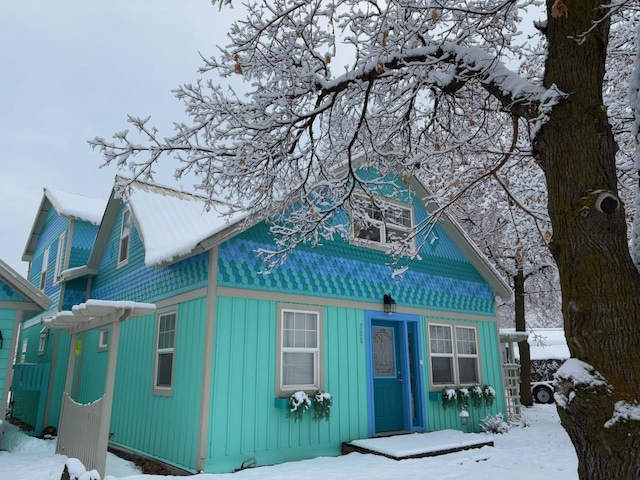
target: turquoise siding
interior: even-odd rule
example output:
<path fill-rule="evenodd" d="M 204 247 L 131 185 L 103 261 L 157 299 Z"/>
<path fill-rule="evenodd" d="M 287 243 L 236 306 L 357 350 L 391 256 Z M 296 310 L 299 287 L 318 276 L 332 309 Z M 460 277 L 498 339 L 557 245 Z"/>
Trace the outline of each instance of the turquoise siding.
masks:
<path fill-rule="evenodd" d="M 82 343 L 82 358 L 80 367 L 76 373 L 77 383 L 73 398 L 80 403 L 90 403 L 101 398 L 104 393 L 104 389 L 107 369 L 108 351 L 98 351 L 98 342 L 99 332 L 96 330 L 91 330 L 81 335 Z"/>
<path fill-rule="evenodd" d="M 24 303 L 29 301 L 4 282 L 0 280 L 0 302 L 19 302 Z"/>
<path fill-rule="evenodd" d="M 204 332 L 206 309 L 206 297 L 179 304 L 176 336 L 173 396 L 152 395 L 156 328 L 156 315 L 151 315 L 122 322 L 115 385 L 115 392 L 110 430 L 113 434 L 110 442 L 192 471 L 196 469 L 198 431 L 202 380 L 202 362 L 204 347 Z M 92 372 L 86 357 L 82 367 Z"/>
<path fill-rule="evenodd" d="M 208 271 L 208 253 L 202 253 L 162 268 L 152 269 L 145 266 L 144 261 L 144 249 L 136 228 L 132 225 L 130 241 L 130 254 L 128 263 L 119 268 L 117 266 L 120 230 L 123 207 L 121 209 L 100 262 L 99 273 L 96 277 L 92 286 L 91 298 L 150 302 L 206 286 Z"/>
<path fill-rule="evenodd" d="M 40 334 L 42 327 L 42 323 L 37 323 L 29 327 L 22 329 L 17 347 L 17 354 L 16 363 L 21 363 L 22 349 L 23 341 L 27 338 L 27 349 L 24 363 L 49 363 L 49 357 L 38 353 Z M 35 426 L 39 397 L 39 392 L 31 391 L 20 391 L 13 394 L 12 416 L 32 426 Z M 50 342 L 47 342 L 46 348 L 51 348 Z"/>
<path fill-rule="evenodd" d="M 325 455 L 339 455 L 342 442 L 367 436 L 367 389 L 365 347 L 360 336 L 364 323 L 364 312 L 352 309 L 324 307 L 324 351 L 325 387 L 333 396 L 332 416 L 329 421 L 313 422 L 310 414 L 301 424 L 286 418 L 286 410 L 275 407 L 277 311 L 277 303 L 272 301 L 222 297 L 218 299 L 215 327 L 211 415 L 208 457 L 204 466 L 206 472 L 227 472 L 240 467 L 243 461 L 254 457 L 258 466 Z"/>
<path fill-rule="evenodd" d="M 48 342 L 53 349 L 55 336 L 59 336 L 58 340 L 57 351 L 54 353 L 56 360 L 55 368 L 52 367 L 50 382 L 52 382 L 51 389 L 51 395 L 48 400 L 48 414 L 45 418 L 45 425 L 49 425 L 57 427 L 59 423 L 63 396 L 66 379 L 66 372 L 70 348 L 70 344 L 71 336 L 64 330 L 54 329 L 51 332 Z"/>
<path fill-rule="evenodd" d="M 503 389 L 503 381 L 497 324 L 493 322 L 467 322 L 459 320 L 453 320 L 457 323 L 469 323 L 477 326 L 482 378 L 483 383 L 490 385 L 496 390 L 496 397 L 491 407 L 483 406 L 477 409 L 471 406 L 468 408 L 469 416 L 469 426 L 465 427 L 469 431 L 481 432 L 479 422 L 488 415 L 493 415 L 499 412 L 505 413 Z M 440 394 L 437 400 L 429 400 L 427 395 L 427 427 L 429 431 L 448 429 L 463 430 L 459 415 L 460 411 L 457 407 L 444 409 Z M 440 317 L 425 317 L 423 328 L 426 332 L 426 321 L 448 320 L 452 321 L 451 319 Z M 425 385 L 429 386 L 430 372 L 425 367 Z M 428 343 L 428 337 L 425 342 L 425 365 L 428 366 L 428 354 L 426 350 Z M 443 387 L 433 387 L 430 392 L 441 392 Z"/>
<path fill-rule="evenodd" d="M 12 338 L 15 318 L 15 309 L 10 309 L 0 308 L 0 331 L 2 331 L 4 345 L 0 352 L 0 410 L 5 404 L 7 392 L 4 391 L 4 385 L 7 375 L 8 369 L 12 368 L 12 363 L 9 357 L 10 348 L 9 347 Z M 0 411 L 0 419 L 4 418 L 4 412 Z"/>
<path fill-rule="evenodd" d="M 72 247 L 68 264 L 68 268 L 72 268 L 86 265 L 90 253 L 98 231 L 98 226 L 83 221 L 75 220 L 74 223 L 73 232 Z"/>
<path fill-rule="evenodd" d="M 313 249 L 304 245 L 290 253 L 287 261 L 268 275 L 258 273 L 265 268 L 255 251 L 259 249 L 273 249 L 267 224 L 262 223 L 220 245 L 218 283 L 222 286 L 327 297 L 379 303 L 385 293 L 390 293 L 399 305 L 450 311 L 494 315 L 494 295 L 491 287 L 440 228 L 435 229 L 436 241 L 427 241 L 420 251 L 421 258 L 411 263 L 410 269 L 401 276 L 392 279 L 392 269 L 389 265 L 390 257 L 383 251 L 351 244 L 342 238 L 325 242 L 322 247 Z M 418 202 L 414 202 L 416 223 L 426 220 L 427 212 Z M 340 221 L 347 222 L 346 213 Z"/>

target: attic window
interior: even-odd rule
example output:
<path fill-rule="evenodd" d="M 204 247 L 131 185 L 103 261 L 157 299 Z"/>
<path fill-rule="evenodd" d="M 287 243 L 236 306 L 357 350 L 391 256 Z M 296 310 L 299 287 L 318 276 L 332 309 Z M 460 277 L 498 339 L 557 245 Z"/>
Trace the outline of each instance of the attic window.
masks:
<path fill-rule="evenodd" d="M 55 268 L 54 283 L 58 281 L 65 267 L 66 258 L 66 231 L 59 236 L 58 243 Z"/>
<path fill-rule="evenodd" d="M 119 247 L 118 262 L 118 266 L 124 265 L 128 262 L 129 256 L 130 241 L 131 225 L 131 216 L 130 209 L 126 208 L 123 212 L 122 217 L 120 237 Z"/>
<path fill-rule="evenodd" d="M 410 206 L 377 199 L 375 201 L 369 198 L 361 197 L 356 197 L 355 200 L 363 210 L 364 214 L 363 218 L 358 218 L 352 215 L 351 219 L 353 236 L 356 241 L 361 241 L 368 244 L 374 244 L 387 245 L 393 242 L 407 237 L 413 226 L 413 212 Z"/>
<path fill-rule="evenodd" d="M 47 271 L 49 259 L 49 255 L 50 247 L 48 247 L 43 251 L 42 264 L 40 278 L 39 289 L 44 291 L 45 286 L 46 282 Z"/>

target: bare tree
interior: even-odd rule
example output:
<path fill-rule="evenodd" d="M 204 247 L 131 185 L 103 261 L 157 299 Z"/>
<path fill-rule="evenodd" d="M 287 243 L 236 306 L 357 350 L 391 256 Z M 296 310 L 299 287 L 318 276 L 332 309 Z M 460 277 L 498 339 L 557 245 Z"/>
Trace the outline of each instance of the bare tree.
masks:
<path fill-rule="evenodd" d="M 616 156 L 618 150 L 605 101 L 605 66 L 612 53 L 609 47 L 612 16 L 633 17 L 636 1 L 546 0 L 547 20 L 538 24 L 548 44 L 540 83 L 508 70 L 499 59 L 522 53 L 514 39 L 523 9 L 533 7 L 537 0 L 332 0 L 265 0 L 247 7 L 247 19 L 230 27 L 231 47 L 221 49 L 220 58 L 207 59 L 201 72 L 244 80 L 248 94 L 225 90 L 210 80 L 180 87 L 175 93 L 185 104 L 191 123 L 178 125 L 172 137 L 160 137 L 146 119 L 130 118 L 143 140 L 132 139 L 127 131 L 116 134 L 114 143 L 98 137 L 90 143 L 102 151 L 106 162 L 133 169 L 134 175 L 146 175 L 163 154 L 174 154 L 180 162 L 178 176 L 190 171 L 200 176 L 199 187 L 212 197 L 232 199 L 236 209 L 270 217 L 277 240 L 276 249 L 263 253 L 268 264 L 275 265 L 289 250 L 306 241 L 314 245 L 331 236 L 348 234 L 337 215 L 347 207 L 366 224 L 367 216 L 354 191 L 372 195 L 381 189 L 398 196 L 396 183 L 435 165 L 461 171 L 459 189 L 491 179 L 527 182 L 536 171 L 543 172 L 547 187 L 548 213 L 553 233 L 549 247 L 559 270 L 565 331 L 572 358 L 561 371 L 561 391 L 557 395 L 561 420 L 576 448 L 581 479 L 636 479 L 640 470 L 637 402 L 640 397 L 640 275 L 631 258 L 627 240 L 627 220 L 620 196 Z M 410 241 L 398 241 L 392 253 L 402 259 L 417 254 Z M 525 122 L 532 143 L 525 148 L 515 126 Z M 522 147 L 521 162 L 534 162 L 525 168 L 511 161 Z M 631 29 L 622 45 L 632 54 Z M 436 215 L 416 229 L 429 230 Z M 372 169 L 359 169 L 362 157 Z M 445 205 L 450 196 L 435 197 Z"/>

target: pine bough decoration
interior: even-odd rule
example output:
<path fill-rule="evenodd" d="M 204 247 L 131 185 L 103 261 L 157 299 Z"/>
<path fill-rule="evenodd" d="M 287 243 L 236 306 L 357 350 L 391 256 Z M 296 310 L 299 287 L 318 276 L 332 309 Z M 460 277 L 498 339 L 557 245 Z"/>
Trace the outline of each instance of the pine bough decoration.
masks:
<path fill-rule="evenodd" d="M 455 406 L 461 409 L 470 405 L 477 409 L 483 405 L 483 401 L 487 408 L 492 406 L 496 395 L 495 389 L 489 385 L 486 384 L 481 387 L 477 385 L 470 387 L 464 387 L 456 389 L 444 387 L 442 391 L 442 404 L 445 409 Z"/>
<path fill-rule="evenodd" d="M 303 391 L 296 391 L 289 396 L 287 417 L 291 418 L 295 421 L 302 421 L 305 415 L 311 408 L 312 402 L 308 395 Z M 312 418 L 314 421 L 329 420 L 331 414 L 332 396 L 327 392 L 319 390 L 313 395 L 313 413 Z"/>

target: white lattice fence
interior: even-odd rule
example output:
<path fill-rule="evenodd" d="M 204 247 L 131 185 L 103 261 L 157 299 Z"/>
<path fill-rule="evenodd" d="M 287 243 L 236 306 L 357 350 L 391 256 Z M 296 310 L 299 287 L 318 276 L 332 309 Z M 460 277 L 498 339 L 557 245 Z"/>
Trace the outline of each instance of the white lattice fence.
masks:
<path fill-rule="evenodd" d="M 102 417 L 104 413 L 103 408 L 105 403 L 104 396 L 97 401 L 84 405 L 76 402 L 65 393 L 63 400 L 58 439 L 57 440 L 56 453 L 79 459 L 88 471 L 95 469 L 103 475 L 105 469 L 107 447 L 103 439 L 108 438 L 101 430 L 103 426 Z"/>
<path fill-rule="evenodd" d="M 508 363 L 503 365 L 503 370 L 505 394 L 506 408 L 507 417 L 509 421 L 517 420 L 521 415 L 520 388 L 520 364 Z"/>

